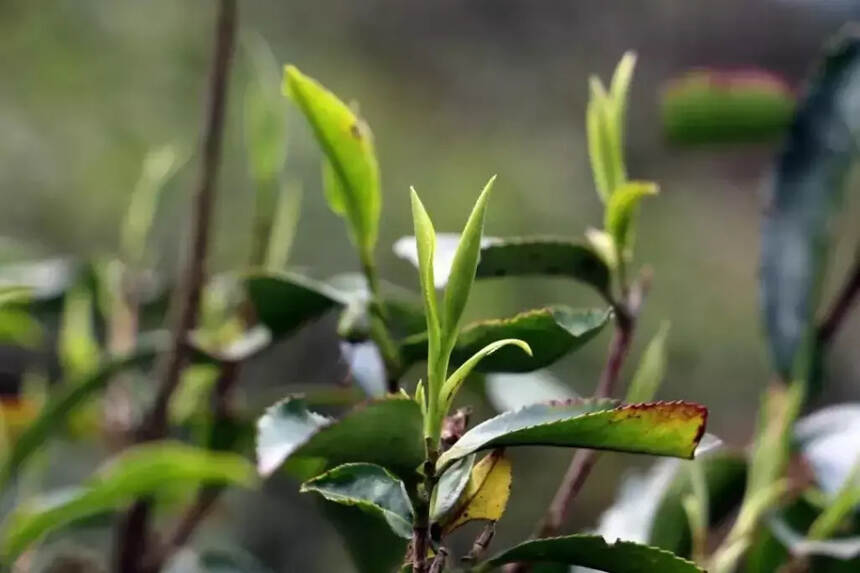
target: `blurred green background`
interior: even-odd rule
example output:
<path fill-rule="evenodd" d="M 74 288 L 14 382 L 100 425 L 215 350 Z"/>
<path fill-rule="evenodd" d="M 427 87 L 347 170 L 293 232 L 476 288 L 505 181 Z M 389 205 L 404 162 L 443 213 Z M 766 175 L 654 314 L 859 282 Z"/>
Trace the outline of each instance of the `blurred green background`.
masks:
<path fill-rule="evenodd" d="M 751 429 L 759 395 L 770 375 L 759 319 L 756 275 L 763 185 L 778 142 L 743 147 L 673 148 L 662 139 L 658 109 L 662 83 L 692 67 L 767 68 L 799 88 L 826 38 L 860 10 L 850 2 L 773 0 L 705 2 L 654 0 L 647 2 L 488 0 L 329 0 L 301 1 L 245 0 L 239 4 L 243 33 L 256 32 L 269 42 L 280 63 L 295 63 L 346 100 L 356 99 L 374 132 L 382 170 L 384 203 L 379 258 L 382 275 L 399 285 L 417 286 L 414 268 L 395 258 L 388 245 L 411 230 L 407 189 L 417 187 L 439 231 L 459 230 L 480 188 L 493 172 L 499 175 L 486 226 L 488 235 L 549 234 L 575 236 L 600 223 L 600 204 L 591 182 L 583 129 L 589 73 L 607 77 L 625 49 L 640 54 L 629 106 L 627 155 L 631 177 L 659 181 L 663 194 L 644 205 L 638 236 L 638 263 L 652 266 L 655 276 L 627 373 L 662 319 L 671 320 L 668 375 L 660 397 L 699 401 L 711 408 L 710 430 L 730 443 L 743 444 Z M 0 260 L 53 255 L 98 255 L 117 251 L 120 222 L 146 150 L 169 142 L 196 150 L 203 119 L 215 4 L 203 1 L 5 0 L 0 3 L 0 54 L 4 72 L 0 87 Z M 348 571 L 343 545 L 309 498 L 297 495 L 295 483 L 267 484 L 263 493 L 233 494 L 197 538 L 200 544 L 237 543 L 279 571 Z M 288 172 L 304 184 L 305 197 L 291 264 L 320 279 L 359 268 L 340 220 L 328 210 L 320 189 L 319 153 L 301 117 L 289 109 Z M 250 181 L 242 133 L 242 93 L 249 60 L 240 49 L 231 88 L 211 271 L 241 269 L 250 249 L 254 191 Z M 251 403 L 265 404 L 289 383 L 327 383 L 343 376 L 331 317 L 301 332 L 264 363 L 247 368 L 244 384 Z M 554 490 L 570 455 L 565 451 L 515 452 L 514 496 L 497 534 L 499 545 L 528 533 Z M 468 310 L 470 317 L 504 316 L 538 304 L 560 302 L 586 306 L 600 302 L 585 288 L 561 279 L 479 283 Z M 159 266 L 168 274 L 174 272 L 184 236 L 188 195 L 196 178 L 197 158 L 172 182 L 157 219 Z M 587 528 L 612 497 L 618 477 L 642 459 L 606 454 L 577 502 L 569 529 Z M 856 342 L 860 327 L 856 318 L 841 335 L 830 357 L 835 389 L 824 401 L 859 397 L 860 359 Z M 552 369 L 581 394 L 590 392 L 601 369 L 609 332 Z M 98 454 L 81 445 L 55 447 L 51 483 L 67 483 L 89 472 Z M 860 203 L 851 197 L 835 259 L 837 272 L 849 258 L 860 233 L 855 225 Z M 104 535 L 90 535 L 84 542 L 106 547 Z M 465 399 L 482 404 L 479 387 Z"/>

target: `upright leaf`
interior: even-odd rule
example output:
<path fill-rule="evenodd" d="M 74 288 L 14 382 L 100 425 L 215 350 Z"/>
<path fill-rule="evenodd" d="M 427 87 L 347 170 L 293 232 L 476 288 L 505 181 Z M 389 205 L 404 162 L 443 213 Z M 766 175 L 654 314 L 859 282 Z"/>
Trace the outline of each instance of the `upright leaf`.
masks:
<path fill-rule="evenodd" d="M 693 563 L 661 549 L 624 541 L 619 541 L 609 544 L 600 536 L 588 535 L 571 535 L 569 536 L 527 541 L 511 548 L 490 559 L 481 571 L 509 563 L 552 564 L 575 565 L 615 573 L 705 573 Z"/>
<path fill-rule="evenodd" d="M 286 129 L 286 109 L 283 99 L 278 92 L 279 76 L 280 72 L 277 60 L 263 37 L 256 33 L 249 33 L 244 36 L 242 45 L 248 62 L 248 81 L 244 87 L 243 102 L 243 122 L 245 142 L 251 174 L 258 188 L 258 194 L 272 191 L 270 184 L 279 178 L 285 164 L 287 144 Z M 258 195 L 258 208 L 272 205 L 271 201 L 263 200 Z"/>
<path fill-rule="evenodd" d="M 436 244 L 436 236 L 432 222 L 416 191 L 412 188 L 411 195 L 412 210 L 418 258 L 419 277 L 424 303 L 428 337 L 429 353 L 432 357 L 440 350 L 441 340 L 441 328 L 434 285 L 434 255 Z"/>
<path fill-rule="evenodd" d="M 620 406 L 613 400 L 593 399 L 589 400 L 575 400 L 569 403 L 539 404 L 499 415 L 480 424 L 465 433 L 453 446 L 440 456 L 437 467 L 443 468 L 460 457 L 485 449 L 522 445 L 539 445 L 601 449 L 687 458 L 691 458 L 704 432 L 707 410 L 700 405 L 682 402 L 661 402 Z"/>
<path fill-rule="evenodd" d="M 622 57 L 615 69 L 610 86 L 610 95 L 615 106 L 615 114 L 617 134 L 617 141 L 623 146 L 624 140 L 624 132 L 626 120 L 627 103 L 629 92 L 637 57 L 634 52 L 628 51 Z M 623 159 L 623 147 L 621 148 L 621 154 Z M 624 167 L 624 163 L 622 159 L 622 170 Z"/>
<path fill-rule="evenodd" d="M 334 212 L 343 214 L 348 222 L 352 237 L 365 259 L 370 260 L 376 242 L 381 205 L 379 170 L 370 128 L 345 104 L 316 81 L 302 73 L 293 66 L 286 66 L 283 89 L 296 103 L 307 119 L 333 173 L 336 182 L 327 195 Z"/>
<path fill-rule="evenodd" d="M 765 321 L 771 350 L 778 373 L 787 379 L 793 376 L 806 377 L 812 352 L 814 320 L 832 227 L 831 222 L 840 202 L 845 176 L 857 152 L 857 135 L 860 131 L 860 42 L 860 34 L 852 30 L 831 47 L 820 70 L 809 84 L 792 123 L 786 143 L 778 158 L 762 235 L 761 286 Z"/>
<path fill-rule="evenodd" d="M 381 516 L 389 525 L 394 533 L 405 539 L 410 539 L 412 532 L 413 511 L 403 482 L 391 474 L 381 466 L 365 463 L 353 463 L 338 466 L 302 484 L 301 491 L 318 493 L 327 500 L 344 505 L 354 506 L 365 512 Z"/>
<path fill-rule="evenodd" d="M 2 554 L 7 564 L 31 544 L 43 536 L 75 521 L 119 508 L 142 496 L 154 495 L 166 488 L 193 487 L 202 484 L 227 484 L 249 486 L 255 482 L 253 466 L 236 454 L 203 450 L 172 442 L 154 442 L 129 449 L 112 460 L 81 486 L 63 490 L 26 502 L 14 510 L 6 520 L 2 542 Z"/>
<path fill-rule="evenodd" d="M 587 140 L 592 172 L 598 194 L 604 202 L 608 201 L 618 182 L 617 163 L 615 159 L 614 136 L 613 106 L 599 79 L 592 77 L 590 83 L 590 97 L 586 110 L 586 120 Z"/>
<path fill-rule="evenodd" d="M 664 321 L 646 348 L 629 387 L 625 401 L 629 403 L 647 402 L 653 400 L 665 376 L 666 362 L 666 341 L 669 331 L 669 321 Z"/>
<path fill-rule="evenodd" d="M 461 319 L 474 281 L 480 253 L 486 207 L 495 179 L 494 175 L 487 183 L 477 201 L 462 233 L 459 244 L 452 263 L 451 271 L 444 296 L 441 320 L 441 336 L 443 352 L 448 353 L 456 341 Z"/>

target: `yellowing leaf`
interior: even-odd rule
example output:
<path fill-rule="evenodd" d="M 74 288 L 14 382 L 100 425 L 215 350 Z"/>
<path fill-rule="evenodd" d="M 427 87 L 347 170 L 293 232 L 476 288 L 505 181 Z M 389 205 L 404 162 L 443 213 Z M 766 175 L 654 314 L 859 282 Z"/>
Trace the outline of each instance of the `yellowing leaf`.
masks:
<path fill-rule="evenodd" d="M 502 454 L 501 450 L 497 450 L 484 458 L 474 466 L 468 483 L 461 497 L 456 510 L 451 514 L 451 518 L 444 526 L 444 531 L 448 533 L 468 522 L 474 520 L 483 520 L 498 521 L 503 514 L 509 498 L 512 475 L 511 462 Z"/>

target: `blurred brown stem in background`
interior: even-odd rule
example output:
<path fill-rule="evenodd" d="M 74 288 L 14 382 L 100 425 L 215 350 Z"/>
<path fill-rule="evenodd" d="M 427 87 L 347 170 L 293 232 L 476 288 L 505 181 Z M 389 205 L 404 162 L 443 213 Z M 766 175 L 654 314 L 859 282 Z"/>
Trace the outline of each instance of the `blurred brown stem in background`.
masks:
<path fill-rule="evenodd" d="M 170 399 L 178 385 L 187 356 L 187 336 L 196 323 L 201 292 L 204 284 L 211 217 L 215 201 L 215 189 L 222 144 L 228 80 L 234 49 L 237 24 L 237 0 L 219 0 L 215 42 L 208 97 L 209 101 L 200 181 L 195 195 L 191 212 L 191 240 L 180 287 L 175 296 L 177 314 L 172 330 L 171 348 L 165 359 L 163 373 L 152 410 L 139 428 L 138 442 L 163 438 L 167 432 L 167 412 Z M 117 541 L 117 552 L 114 567 L 118 573 L 141 573 L 147 570 L 142 562 L 149 543 L 149 530 L 150 501 L 138 500 L 120 522 Z"/>

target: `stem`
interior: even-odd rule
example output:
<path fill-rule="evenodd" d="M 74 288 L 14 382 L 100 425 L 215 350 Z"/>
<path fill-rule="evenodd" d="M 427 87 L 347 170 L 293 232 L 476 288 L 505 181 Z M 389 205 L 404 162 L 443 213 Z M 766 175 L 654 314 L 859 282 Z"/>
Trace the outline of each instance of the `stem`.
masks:
<path fill-rule="evenodd" d="M 412 548 L 412 567 L 413 573 L 428 573 L 427 555 L 430 539 L 430 498 L 437 481 L 435 467 L 439 454 L 437 442 L 426 438 L 425 446 L 426 450 L 425 461 L 423 466 L 424 480 L 423 484 L 419 487 L 414 503 L 415 509 L 415 519 L 413 525 Z"/>
<path fill-rule="evenodd" d="M 860 290 L 860 248 L 855 257 L 854 266 L 850 272 L 848 279 L 836 299 L 833 305 L 818 328 L 817 335 L 817 340 L 819 348 L 826 346 L 832 339 L 838 331 L 848 314 Z"/>
<path fill-rule="evenodd" d="M 399 379 L 402 374 L 402 363 L 399 349 L 390 332 L 387 325 L 388 317 L 381 293 L 381 289 L 377 272 L 369 256 L 362 256 L 362 269 L 370 291 L 370 336 L 379 349 L 385 366 L 387 391 L 395 394 L 399 389 Z"/>
<path fill-rule="evenodd" d="M 161 380 L 152 409 L 139 430 L 138 441 L 157 440 L 166 434 L 168 404 L 179 382 L 181 371 L 186 361 L 186 337 L 196 323 L 200 296 L 205 277 L 205 265 L 207 257 L 211 215 L 215 200 L 215 186 L 221 152 L 228 82 L 237 26 L 237 0 L 220 0 L 217 19 L 214 59 L 210 76 L 209 103 L 200 182 L 194 198 L 191 216 L 191 241 L 181 288 L 177 293 L 177 315 L 172 330 L 171 350 L 166 358 Z M 133 506 L 119 528 L 116 570 L 123 573 L 138 573 L 143 571 L 142 558 L 147 549 L 150 506 L 147 500 L 139 500 Z"/>

